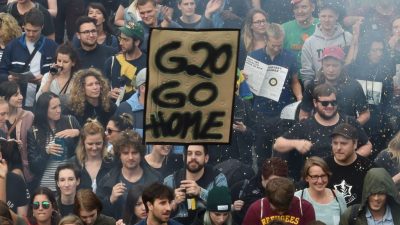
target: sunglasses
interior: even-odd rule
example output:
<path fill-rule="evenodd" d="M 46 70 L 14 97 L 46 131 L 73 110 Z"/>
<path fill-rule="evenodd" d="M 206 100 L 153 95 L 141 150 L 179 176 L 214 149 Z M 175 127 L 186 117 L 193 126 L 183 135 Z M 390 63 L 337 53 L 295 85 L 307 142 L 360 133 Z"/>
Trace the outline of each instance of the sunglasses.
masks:
<path fill-rule="evenodd" d="M 106 129 L 106 134 L 110 134 L 110 135 L 114 132 L 121 132 L 118 130 L 113 130 L 109 128 Z"/>
<path fill-rule="evenodd" d="M 40 208 L 40 205 L 42 205 L 42 208 L 45 209 L 49 209 L 51 204 L 51 203 L 47 201 L 42 201 L 44 202 L 39 203 L 41 202 L 33 202 L 32 206 L 35 210 Z"/>
<path fill-rule="evenodd" d="M 335 106 L 337 106 L 337 101 L 335 100 L 331 101 L 318 101 L 320 102 L 322 106 L 327 107 L 329 104 L 334 107 Z"/>

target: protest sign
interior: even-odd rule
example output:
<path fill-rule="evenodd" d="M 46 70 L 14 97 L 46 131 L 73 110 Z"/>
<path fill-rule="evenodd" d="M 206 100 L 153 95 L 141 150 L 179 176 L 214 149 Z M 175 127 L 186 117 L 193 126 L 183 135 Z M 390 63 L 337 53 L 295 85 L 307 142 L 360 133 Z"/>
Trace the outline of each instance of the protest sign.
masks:
<path fill-rule="evenodd" d="M 232 126 L 232 114 L 236 75 L 239 34 L 239 30 L 182 30 L 152 29 L 149 40 L 148 69 L 148 78 L 146 86 L 145 131 L 145 143 L 168 143 L 172 144 L 183 143 L 229 143 Z"/>

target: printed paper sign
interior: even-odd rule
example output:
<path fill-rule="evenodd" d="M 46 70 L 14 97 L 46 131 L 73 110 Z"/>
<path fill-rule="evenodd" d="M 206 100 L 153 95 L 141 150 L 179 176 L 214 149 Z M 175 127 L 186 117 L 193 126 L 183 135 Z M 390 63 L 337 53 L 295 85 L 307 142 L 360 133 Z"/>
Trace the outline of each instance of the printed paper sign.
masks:
<path fill-rule="evenodd" d="M 148 76 L 145 115 L 145 143 L 152 143 L 229 143 L 232 126 L 232 115 L 236 76 L 239 30 L 209 30 L 211 31 L 152 29 L 149 41 Z"/>
<path fill-rule="evenodd" d="M 248 76 L 247 82 L 252 92 L 256 95 L 264 97 L 272 100 L 278 102 L 285 82 L 288 71 L 288 69 L 280 66 L 274 65 L 268 65 L 257 60 L 249 56 L 247 56 L 244 69 L 244 73 Z"/>

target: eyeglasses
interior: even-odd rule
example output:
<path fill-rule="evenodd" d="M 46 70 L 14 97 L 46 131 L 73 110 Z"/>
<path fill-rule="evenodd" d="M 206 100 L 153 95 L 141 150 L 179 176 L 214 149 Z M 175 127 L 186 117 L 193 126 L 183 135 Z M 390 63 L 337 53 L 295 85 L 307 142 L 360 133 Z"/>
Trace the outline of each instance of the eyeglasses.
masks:
<path fill-rule="evenodd" d="M 51 203 L 47 201 L 42 201 L 44 202 L 39 203 L 41 202 L 33 202 L 32 206 L 35 210 L 40 208 L 40 204 L 41 205 L 43 209 L 49 209 L 51 204 Z"/>
<path fill-rule="evenodd" d="M 310 177 L 312 181 L 318 181 L 320 177 L 322 179 L 320 180 L 325 180 L 329 177 L 325 174 L 323 175 L 308 175 L 308 177 Z"/>
<path fill-rule="evenodd" d="M 114 132 L 120 132 L 120 130 L 113 130 L 109 128 L 106 129 L 106 134 L 110 134 L 110 135 Z"/>
<path fill-rule="evenodd" d="M 256 20 L 258 21 L 254 21 L 253 24 L 257 26 L 265 25 L 267 22 L 266 20 Z"/>
<path fill-rule="evenodd" d="M 327 107 L 329 104 L 334 107 L 337 106 L 337 101 L 335 100 L 331 101 L 317 101 L 320 102 L 322 106 Z"/>
<path fill-rule="evenodd" d="M 86 30 L 78 33 L 80 33 L 86 35 L 93 34 L 97 34 L 97 30 L 95 29 L 91 30 Z"/>

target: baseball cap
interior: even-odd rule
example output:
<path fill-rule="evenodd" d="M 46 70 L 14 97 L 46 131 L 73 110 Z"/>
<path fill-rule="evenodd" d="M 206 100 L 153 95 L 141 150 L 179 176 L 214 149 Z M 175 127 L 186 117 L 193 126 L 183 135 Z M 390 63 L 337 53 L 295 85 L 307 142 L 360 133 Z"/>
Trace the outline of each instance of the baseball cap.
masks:
<path fill-rule="evenodd" d="M 326 59 L 324 58 L 332 57 L 338 60 L 343 62 L 345 58 L 345 54 L 342 48 L 338 46 L 334 46 L 332 47 L 327 47 L 323 50 L 321 60 Z"/>
<path fill-rule="evenodd" d="M 347 123 L 342 123 L 335 127 L 331 135 L 331 137 L 338 135 L 340 135 L 348 139 L 358 139 L 358 134 L 357 129 L 353 126 Z"/>
<path fill-rule="evenodd" d="M 142 42 L 144 38 L 144 31 L 143 26 L 139 23 L 131 21 L 127 23 L 124 26 L 119 28 L 120 32 L 124 34 L 129 37 L 141 40 Z"/>
<path fill-rule="evenodd" d="M 136 81 L 135 85 L 137 89 L 140 85 L 141 85 L 145 83 L 146 83 L 147 69 L 148 68 L 143 68 L 143 69 L 139 71 L 136 77 Z"/>

